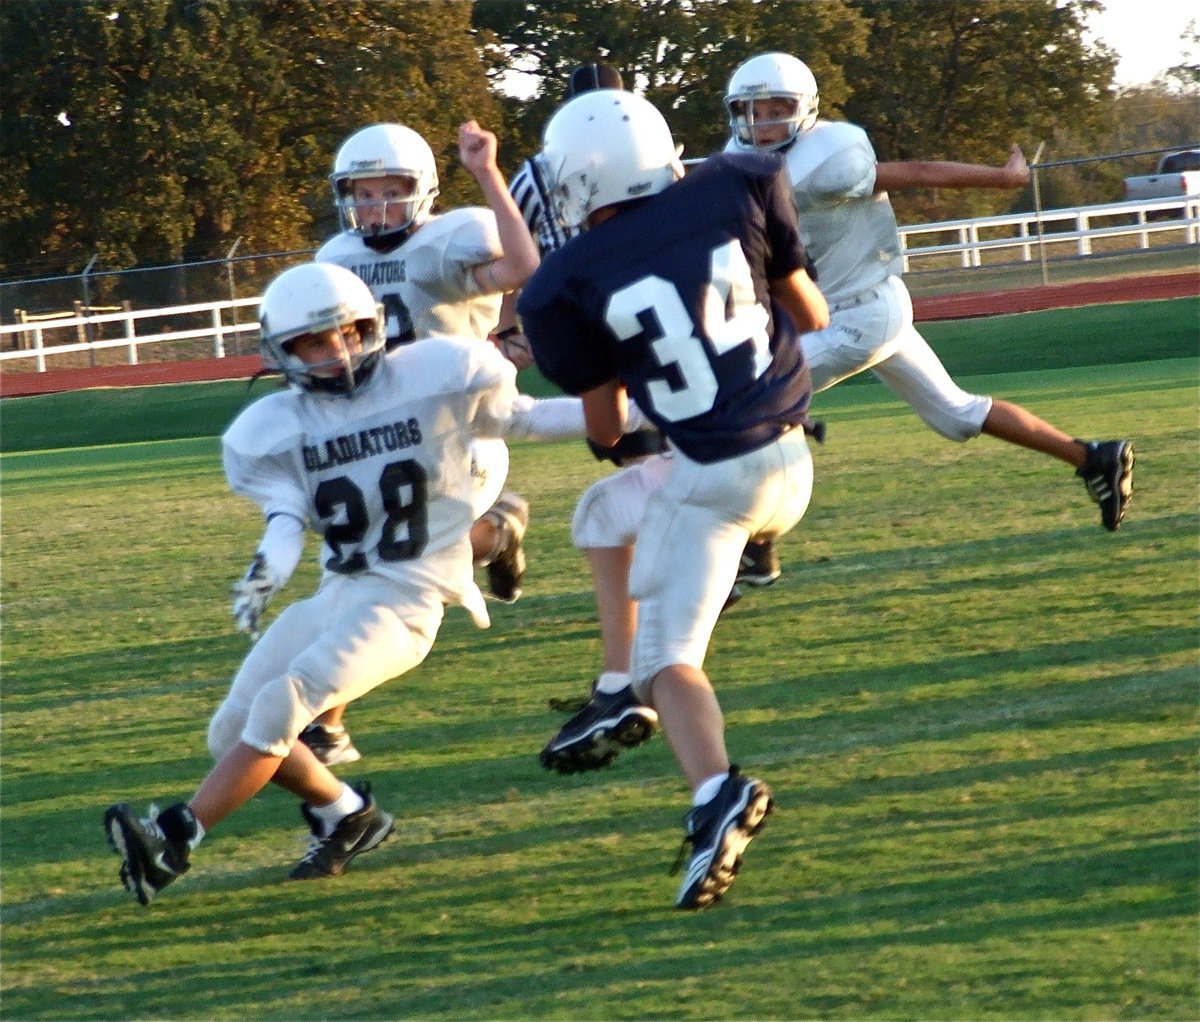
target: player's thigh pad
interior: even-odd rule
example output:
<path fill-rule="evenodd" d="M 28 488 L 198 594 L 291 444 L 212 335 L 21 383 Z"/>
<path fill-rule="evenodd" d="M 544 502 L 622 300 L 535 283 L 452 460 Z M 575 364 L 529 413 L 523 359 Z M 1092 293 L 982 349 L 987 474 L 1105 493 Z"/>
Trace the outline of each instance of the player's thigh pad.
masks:
<path fill-rule="evenodd" d="M 471 500 L 473 520 L 477 520 L 494 505 L 504 488 L 508 476 L 510 456 L 506 441 L 496 438 L 473 438 L 470 443 L 472 490 Z"/>
<path fill-rule="evenodd" d="M 819 392 L 871 367 L 892 353 L 904 328 L 912 324 L 912 305 L 906 287 L 898 277 L 890 278 L 831 308 L 830 324 L 827 328 L 802 335 L 801 344 L 812 375 L 814 392 Z"/>
<path fill-rule="evenodd" d="M 966 392 L 952 379 L 938 357 L 914 326 L 909 324 L 901 332 L 890 356 L 873 367 L 874 374 L 899 397 L 911 406 L 916 414 L 931 428 L 944 437 L 957 441 L 964 441 L 979 435 L 992 405 L 992 398 Z"/>
<path fill-rule="evenodd" d="M 308 645 L 324 624 L 321 604 L 311 597 L 287 606 L 252 646 L 235 675 L 228 693 L 211 720 L 207 738 L 209 750 L 215 759 L 220 759 L 241 737 L 251 706 L 259 692 L 272 680 L 285 674 L 291 661 Z"/>
<path fill-rule="evenodd" d="M 444 610 L 439 594 L 416 587 L 401 587 L 381 579 L 342 577 L 327 579 L 309 602 L 318 622 L 282 671 L 262 680 L 247 709 L 240 740 L 268 754 L 286 756 L 300 731 L 315 717 L 331 707 L 353 701 L 389 679 L 408 672 L 425 658 L 435 638 Z M 282 614 L 268 633 L 285 622 Z M 238 691 L 239 703 L 244 701 L 245 691 Z M 312 618 L 299 623 L 312 624 Z"/>
<path fill-rule="evenodd" d="M 636 542 L 630 577 L 630 596 L 639 601 L 637 627 L 631 659 L 631 673 L 639 696 L 646 698 L 648 681 L 672 663 L 702 668 L 714 625 L 735 579 L 743 547 L 748 537 L 776 538 L 791 529 L 803 516 L 812 493 L 812 463 L 803 431 L 796 428 L 771 445 L 734 459 L 703 466 L 677 454 L 665 484 L 649 497 L 643 523 Z"/>
<path fill-rule="evenodd" d="M 602 478 L 590 486 L 579 499 L 572 519 L 572 540 L 577 549 L 587 549 L 629 546 L 635 541 L 650 495 L 661 487 L 669 472 L 672 455 L 659 453 Z"/>

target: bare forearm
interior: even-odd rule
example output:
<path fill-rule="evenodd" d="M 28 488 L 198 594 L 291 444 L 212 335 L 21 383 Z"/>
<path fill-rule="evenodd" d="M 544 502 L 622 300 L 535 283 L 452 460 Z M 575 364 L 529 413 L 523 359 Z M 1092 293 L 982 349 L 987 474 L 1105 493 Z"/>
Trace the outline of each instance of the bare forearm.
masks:
<path fill-rule="evenodd" d="M 494 167 L 478 174 L 477 178 L 489 207 L 494 211 L 503 256 L 491 264 L 491 277 L 498 289 L 507 292 L 516 290 L 523 286 L 538 266 L 539 254 L 528 228 L 509 192 L 503 175 Z"/>
<path fill-rule="evenodd" d="M 1002 167 L 947 161 L 913 161 L 882 162 L 876 165 L 876 191 L 928 188 L 985 188 L 1010 189 L 1023 187 L 1029 180 L 1029 168 L 1020 147 L 1013 145 L 1008 160 Z"/>

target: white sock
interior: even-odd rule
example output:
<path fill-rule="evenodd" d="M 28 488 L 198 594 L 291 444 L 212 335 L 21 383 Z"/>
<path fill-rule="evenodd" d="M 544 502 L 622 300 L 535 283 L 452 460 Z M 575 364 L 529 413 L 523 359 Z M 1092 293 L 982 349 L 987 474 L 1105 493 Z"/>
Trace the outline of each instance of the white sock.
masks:
<path fill-rule="evenodd" d="M 630 676 L 629 672 L 605 671 L 598 678 L 595 687 L 598 692 L 606 694 L 613 694 L 627 687 L 630 683 Z"/>
<path fill-rule="evenodd" d="M 695 791 L 693 799 L 693 806 L 698 806 L 711 801 L 729 775 L 727 771 L 723 773 L 711 776 L 702 782 Z"/>
<path fill-rule="evenodd" d="M 328 835 L 344 817 L 363 808 L 365 801 L 356 791 L 347 784 L 343 782 L 341 793 L 334 801 L 324 806 L 309 805 L 310 812 L 321 821 L 324 827 L 324 836 Z"/>

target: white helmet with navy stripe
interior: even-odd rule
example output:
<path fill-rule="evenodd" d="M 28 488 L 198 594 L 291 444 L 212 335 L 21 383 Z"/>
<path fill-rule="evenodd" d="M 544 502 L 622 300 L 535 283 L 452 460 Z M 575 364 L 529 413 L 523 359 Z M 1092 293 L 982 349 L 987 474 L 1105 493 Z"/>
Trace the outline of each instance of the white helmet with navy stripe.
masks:
<path fill-rule="evenodd" d="M 439 181 L 433 152 L 423 137 L 411 128 L 399 124 L 381 123 L 364 127 L 346 139 L 336 154 L 334 169 L 330 177 L 342 231 L 371 239 L 387 237 L 399 242 L 407 231 L 428 219 L 434 200 L 439 193 Z M 385 229 L 378 226 L 383 220 L 381 209 L 375 223 L 364 216 L 353 198 L 354 181 L 392 176 L 405 179 L 409 186 L 407 195 L 399 203 L 405 207 L 400 224 L 394 223 Z"/>

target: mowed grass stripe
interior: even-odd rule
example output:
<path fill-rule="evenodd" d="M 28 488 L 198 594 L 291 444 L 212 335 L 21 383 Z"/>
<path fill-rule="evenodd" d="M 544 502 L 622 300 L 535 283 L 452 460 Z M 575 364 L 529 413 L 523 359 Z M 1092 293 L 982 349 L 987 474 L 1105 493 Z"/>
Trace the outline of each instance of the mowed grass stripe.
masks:
<path fill-rule="evenodd" d="M 935 438 L 877 384 L 823 394 L 831 427 L 809 516 L 781 546 L 786 575 L 772 588 L 751 593 L 719 624 L 709 662 L 727 713 L 733 757 L 771 782 L 779 804 L 725 905 L 696 917 L 670 908 L 678 878 L 669 876 L 687 795 L 662 737 L 596 775 L 560 779 L 538 768 L 535 753 L 561 720 L 545 700 L 584 691 L 600 657 L 590 595 L 568 531 L 577 493 L 605 471 L 575 444 L 515 445 L 512 483 L 533 497 L 528 594 L 482 633 L 453 613 L 427 662 L 352 707 L 348 719 L 366 759 L 344 775 L 369 779 L 398 818 L 398 836 L 332 884 L 290 884 L 281 879 L 305 846 L 293 799 L 271 788 L 206 839 L 188 876 L 145 911 L 120 890 L 98 821 L 105 803 L 183 798 L 209 766 L 203 729 L 246 645 L 229 627 L 228 586 L 258 539 L 259 516 L 225 492 L 213 439 L 5 455 L 3 830 L 0 834 L 5 1013 L 14 1018 L 514 1018 L 1191 1018 L 1196 1004 L 1195 505 L 1195 359 L 1140 363 L 1115 353 L 1115 365 L 1025 373 L 979 382 L 1081 430 L 1131 433 L 1139 445 L 1138 491 L 1126 526 L 1109 536 L 1070 470 L 986 439 L 956 446 Z M 316 579 L 311 555 L 282 600 L 303 596 Z"/>

